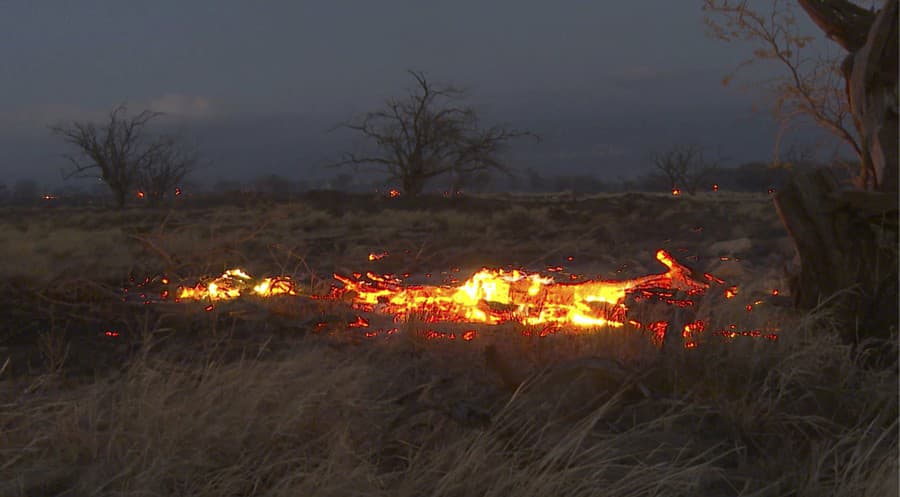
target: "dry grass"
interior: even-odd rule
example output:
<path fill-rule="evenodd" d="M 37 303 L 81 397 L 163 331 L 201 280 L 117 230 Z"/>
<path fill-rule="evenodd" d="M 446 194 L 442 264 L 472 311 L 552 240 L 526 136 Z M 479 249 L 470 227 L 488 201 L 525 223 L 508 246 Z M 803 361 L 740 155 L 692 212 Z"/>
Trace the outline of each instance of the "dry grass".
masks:
<path fill-rule="evenodd" d="M 764 260 L 742 253 L 746 291 L 730 302 L 709 298 L 700 308 L 716 322 L 751 327 L 776 324 L 782 330 L 778 341 L 705 337 L 701 346 L 664 361 L 644 334 L 614 330 L 526 338 L 519 327 L 482 328 L 474 342 L 427 341 L 417 337 L 422 325 L 412 320 L 391 340 L 361 341 L 342 333 L 324 337 L 304 329 L 299 311 L 257 317 L 180 313 L 174 317 L 156 309 L 136 309 L 47 291 L 73 275 L 27 270 L 55 255 L 17 252 L 31 263 L 5 266 L 3 275 L 18 281 L 4 293 L 4 312 L 34 313 L 36 341 L 9 334 L 0 345 L 0 496 L 292 495 L 497 496 L 513 495 L 716 496 L 722 495 L 875 496 L 897 494 L 898 386 L 896 339 L 854 348 L 841 343 L 827 307 L 802 316 L 760 306 L 751 314 L 743 310 L 757 284 L 761 292 L 776 283 Z M 109 286 L 134 269 L 178 271 L 188 275 L 242 258 L 260 273 L 277 270 L 305 277 L 311 287 L 326 284 L 320 273 L 360 264 L 368 251 L 389 250 L 394 255 L 377 263 L 390 270 L 437 271 L 493 258 L 552 264 L 570 254 L 601 274 L 640 272 L 640 254 L 664 243 L 696 253 L 730 227 L 712 224 L 718 203 L 673 206 L 685 219 L 654 234 L 644 225 L 636 235 L 625 230 L 628 210 L 657 208 L 662 199 L 620 197 L 588 199 L 581 205 L 531 207 L 527 202 L 495 213 L 465 214 L 461 209 L 334 212 L 304 204 L 176 213 L 171 215 L 75 213 L 68 219 L 66 237 L 86 253 L 95 229 L 115 230 L 153 240 L 158 253 L 131 237 L 119 248 L 132 257 L 110 258 L 108 269 L 78 278 Z M 90 341 L 87 315 L 129 325 L 119 345 Z M 57 228 L 39 212 L 23 232 L 7 221 L 3 233 L 24 233 L 5 246 L 18 247 Z M 525 381 L 509 390 L 482 353 L 491 344 Z M 102 352 L 121 359 L 86 375 L 71 367 L 82 356 L 97 358 Z M 755 240 L 775 240 L 769 218 L 740 227 Z M 31 343 L 43 361 L 27 369 L 14 351 Z M 626 371 L 625 381 L 605 367 L 582 368 L 585 358 Z M 569 220 L 560 222 L 556 208 L 568 209 Z M 562 252 L 541 237 L 558 238 Z M 705 219 L 704 236 L 691 229 Z M 614 265 L 601 256 L 622 256 Z M 760 207 L 740 198 L 757 215 Z M 614 202 L 600 209 L 591 202 Z"/>

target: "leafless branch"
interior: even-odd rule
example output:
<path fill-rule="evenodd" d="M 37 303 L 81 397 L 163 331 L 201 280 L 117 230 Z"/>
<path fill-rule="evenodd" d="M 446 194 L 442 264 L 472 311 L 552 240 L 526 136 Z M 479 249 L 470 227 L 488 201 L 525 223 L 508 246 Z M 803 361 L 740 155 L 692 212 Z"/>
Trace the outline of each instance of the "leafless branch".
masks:
<path fill-rule="evenodd" d="M 419 194 L 430 179 L 450 173 L 463 176 L 491 170 L 507 171 L 508 167 L 499 157 L 508 140 L 525 136 L 535 136 L 530 133 L 511 130 L 501 126 L 482 128 L 477 114 L 474 109 L 459 102 L 465 97 L 465 90 L 451 86 L 437 86 L 430 82 L 423 72 L 409 71 L 416 84 L 406 97 L 389 99 L 381 109 L 370 112 L 339 126 L 362 134 L 373 146 L 374 151 L 366 154 L 348 153 L 331 166 L 371 165 L 388 174 L 390 179 L 400 182 L 405 193 L 412 195 Z"/>
<path fill-rule="evenodd" d="M 857 124 L 853 120 L 841 75 L 841 63 L 838 57 L 816 57 L 809 55 L 808 45 L 814 37 L 799 34 L 794 10 L 787 0 L 770 0 L 771 9 L 766 13 L 752 9 L 749 0 L 704 0 L 703 10 L 716 17 L 707 17 L 705 21 L 711 35 L 727 42 L 742 41 L 754 43 L 756 47 L 751 58 L 741 63 L 734 72 L 760 61 L 774 61 L 786 69 L 786 75 L 763 82 L 773 97 L 773 113 L 786 130 L 790 121 L 807 118 L 845 143 L 860 157 L 863 153 Z M 812 5 L 823 7 L 827 5 L 838 6 L 859 22 L 871 12 L 854 5 L 850 9 L 843 0 L 799 0 L 804 9 Z M 733 77 L 733 73 L 724 79 L 726 83 Z"/>
<path fill-rule="evenodd" d="M 123 207 L 127 197 L 139 188 L 147 188 L 156 199 L 166 190 L 160 190 L 161 186 L 169 187 L 173 181 L 180 181 L 190 170 L 196 162 L 196 158 L 179 147 L 174 137 L 162 136 L 154 140 L 148 140 L 145 128 L 153 120 L 162 115 L 162 113 L 145 110 L 134 116 L 128 117 L 126 104 L 120 104 L 111 111 L 105 124 L 99 126 L 95 123 L 75 121 L 67 125 L 56 125 L 50 127 L 52 133 L 59 136 L 78 151 L 74 154 L 64 155 L 71 167 L 63 173 L 64 178 L 83 177 L 96 177 L 105 182 L 114 193 L 117 207 Z"/>

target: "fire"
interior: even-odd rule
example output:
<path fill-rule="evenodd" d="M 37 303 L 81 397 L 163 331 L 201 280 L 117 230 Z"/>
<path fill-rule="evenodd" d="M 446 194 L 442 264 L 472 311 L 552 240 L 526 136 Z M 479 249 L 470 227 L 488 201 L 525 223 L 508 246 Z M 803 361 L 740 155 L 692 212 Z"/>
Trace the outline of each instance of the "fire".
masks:
<path fill-rule="evenodd" d="M 177 297 L 179 299 L 208 300 L 230 300 L 248 294 L 265 297 L 277 295 L 297 295 L 293 280 L 285 276 L 267 278 L 254 282 L 252 277 L 240 269 L 229 269 L 219 277 L 207 282 L 202 282 L 192 287 L 180 287 Z"/>
<path fill-rule="evenodd" d="M 589 280 L 576 283 L 558 283 L 552 278 L 517 270 L 490 269 L 484 268 L 458 286 L 405 285 L 398 279 L 369 272 L 364 280 L 360 275 L 351 278 L 335 274 L 334 278 L 344 284 L 343 288 L 335 289 L 334 296 L 350 296 L 357 307 L 363 310 L 389 314 L 401 319 L 423 313 L 427 322 L 460 322 L 492 324 L 514 321 L 527 325 L 592 327 L 625 325 L 626 319 L 625 294 L 654 289 L 682 291 L 690 295 L 702 293 L 708 287 L 707 283 L 693 279 L 689 269 L 677 263 L 668 252 L 660 250 L 656 258 L 669 269 L 666 273 L 619 281 Z"/>
<path fill-rule="evenodd" d="M 373 252 L 368 255 L 368 260 L 370 261 L 374 261 L 382 259 L 388 256 L 388 252 L 383 252 L 377 253 Z"/>
<path fill-rule="evenodd" d="M 689 268 L 680 264 L 666 251 L 660 249 L 655 257 L 666 268 L 665 272 L 624 280 L 576 279 L 569 277 L 557 282 L 553 277 L 516 269 L 499 269 L 483 268 L 461 283 L 453 278 L 446 279 L 443 285 L 415 285 L 389 274 L 353 273 L 349 276 L 333 274 L 337 282 L 326 295 L 305 295 L 312 299 L 346 301 L 355 312 L 355 319 L 345 324 L 348 329 L 357 329 L 367 337 L 393 335 L 399 328 L 382 328 L 370 323 L 371 313 L 389 316 L 396 323 L 410 319 L 418 319 L 425 323 L 463 323 L 493 325 L 509 322 L 519 323 L 528 327 L 522 334 L 544 336 L 566 329 L 629 326 L 647 331 L 660 342 L 669 324 L 667 321 L 641 322 L 628 316 L 629 303 L 649 299 L 680 307 L 692 307 L 694 297 L 704 294 L 712 283 L 725 285 L 724 281 L 706 272 L 697 278 Z M 291 277 L 281 276 L 256 279 L 241 269 L 229 269 L 219 277 L 204 280 L 193 286 L 180 286 L 174 293 L 176 300 L 206 301 L 205 311 L 213 311 L 215 302 L 245 297 L 298 296 L 300 292 Z M 707 333 L 708 322 L 699 320 L 681 324 L 685 347 L 695 347 L 700 334 Z M 476 337 L 476 330 L 468 329 L 462 333 L 429 330 L 424 334 L 426 338 L 470 341 Z M 731 329 L 712 333 L 729 338 L 739 336 L 762 337 L 777 341 L 776 329 L 767 330 L 766 334 L 740 332 L 733 324 Z M 738 293 L 737 286 L 727 286 L 723 292 L 726 299 L 733 299 Z M 560 266 L 547 266 L 547 272 L 556 275 L 563 271 Z M 758 300 L 744 307 L 749 312 L 764 301 Z M 170 296 L 166 288 L 158 294 L 165 300 Z M 163 277 L 159 281 L 167 286 L 170 279 Z M 147 277 L 138 288 L 151 282 Z M 319 323 L 317 330 L 326 327 L 327 323 Z"/>

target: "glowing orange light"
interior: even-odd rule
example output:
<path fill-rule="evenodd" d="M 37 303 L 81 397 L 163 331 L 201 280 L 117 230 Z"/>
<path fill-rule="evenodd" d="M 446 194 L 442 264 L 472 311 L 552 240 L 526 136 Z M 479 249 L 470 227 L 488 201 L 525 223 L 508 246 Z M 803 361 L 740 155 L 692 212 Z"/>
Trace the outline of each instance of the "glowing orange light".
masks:
<path fill-rule="evenodd" d="M 772 294 L 773 296 L 777 296 L 779 295 L 779 291 L 777 288 L 772 290 Z"/>
<path fill-rule="evenodd" d="M 624 281 L 589 280 L 576 283 L 557 283 L 551 278 L 518 270 L 483 269 L 458 286 L 403 285 L 401 281 L 393 278 L 367 273 L 366 279 L 348 278 L 334 273 L 334 278 L 344 284 L 343 288 L 333 290 L 336 298 L 348 294 L 361 310 L 390 314 L 399 320 L 415 314 L 426 314 L 431 322 L 478 322 L 488 324 L 516 321 L 528 325 L 593 327 L 604 326 L 622 326 L 625 322 L 626 307 L 624 303 L 626 293 L 656 288 L 686 291 L 690 295 L 702 293 L 708 287 L 707 283 L 692 279 L 690 270 L 679 264 L 665 251 L 658 251 L 657 260 L 668 268 L 668 272 Z"/>
<path fill-rule="evenodd" d="M 350 328 L 357 328 L 368 327 L 369 325 L 369 321 L 360 316 L 357 316 L 355 320 L 347 325 Z"/>
<path fill-rule="evenodd" d="M 180 196 L 182 193 L 182 189 L 179 187 L 175 187 L 174 192 L 175 196 Z"/>
<path fill-rule="evenodd" d="M 396 189 L 391 189 L 389 192 L 389 197 L 392 198 L 396 198 L 400 196 L 400 191 Z"/>
<path fill-rule="evenodd" d="M 719 185 L 717 184 L 713 184 L 712 187 L 713 192 L 717 192 L 719 189 Z"/>
<path fill-rule="evenodd" d="M 367 256 L 369 261 L 374 261 L 379 260 L 387 256 L 389 252 L 382 252 L 380 253 L 371 253 Z"/>
<path fill-rule="evenodd" d="M 681 190 L 678 188 L 676 187 L 672 189 L 672 195 L 674 196 L 678 196 L 681 194 Z"/>
<path fill-rule="evenodd" d="M 145 197 L 145 193 L 142 191 L 138 191 L 136 194 L 137 198 L 143 199 Z"/>
<path fill-rule="evenodd" d="M 46 194 L 41 197 L 45 200 L 54 200 L 58 197 L 52 194 Z"/>
<path fill-rule="evenodd" d="M 199 283 L 192 287 L 179 287 L 178 299 L 209 300 L 230 300 L 246 294 L 250 294 L 263 297 L 268 297 L 278 295 L 297 295 L 293 280 L 289 277 L 285 276 L 266 278 L 256 281 L 249 275 L 241 269 L 229 269 L 219 277 L 212 280 Z"/>
<path fill-rule="evenodd" d="M 334 273 L 334 278 L 343 286 L 333 286 L 328 295 L 310 296 L 316 299 L 344 300 L 357 312 L 389 315 L 395 323 L 419 315 L 424 323 L 479 323 L 487 325 L 513 321 L 524 325 L 522 335 L 543 337 L 571 328 L 621 327 L 626 325 L 647 331 L 659 344 L 665 335 L 668 321 L 644 323 L 629 317 L 625 298 L 630 295 L 636 300 L 652 299 L 681 307 L 695 306 L 692 297 L 705 293 L 713 282 L 720 284 L 725 282 L 707 273 L 697 280 L 690 269 L 679 264 L 668 252 L 660 250 L 655 257 L 666 268 L 665 272 L 624 280 L 555 281 L 552 277 L 516 269 L 482 269 L 460 284 L 428 285 L 408 285 L 393 274 L 355 273 L 349 278 Z M 230 269 L 218 278 L 205 280 L 192 287 L 178 286 L 175 299 L 208 300 L 205 310 L 213 311 L 215 301 L 244 297 L 268 297 L 276 295 L 298 295 L 290 277 L 273 277 L 256 280 L 240 269 Z M 357 314 L 354 320 L 345 326 L 371 337 L 393 335 L 399 328 L 372 328 L 366 314 Z M 418 332 L 427 339 L 472 341 L 477 335 L 476 330 L 444 332 L 431 329 Z M 727 328 L 712 333 L 727 338 L 743 336 L 776 340 L 778 335 L 767 330 L 740 330 L 734 323 Z M 705 332 L 707 322 L 699 320 L 684 325 L 681 332 L 686 348 L 696 348 L 700 332 Z M 738 293 L 737 286 L 724 289 L 725 298 L 732 298 Z M 326 321 L 315 325 L 316 332 L 332 329 Z M 748 312 L 762 300 L 746 306 Z M 168 289 L 160 291 L 164 299 L 168 297 Z M 557 266 L 550 266 L 548 272 L 555 273 Z M 139 296 L 150 304 L 145 292 Z M 138 287 L 152 281 L 147 277 Z M 448 273 L 458 272 L 459 268 L 452 268 Z"/>

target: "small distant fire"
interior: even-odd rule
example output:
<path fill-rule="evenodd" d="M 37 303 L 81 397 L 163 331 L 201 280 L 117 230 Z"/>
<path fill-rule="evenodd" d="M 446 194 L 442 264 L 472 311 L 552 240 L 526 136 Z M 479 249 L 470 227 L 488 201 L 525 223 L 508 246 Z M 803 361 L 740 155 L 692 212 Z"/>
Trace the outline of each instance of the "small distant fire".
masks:
<path fill-rule="evenodd" d="M 381 252 L 377 253 L 373 252 L 368 255 L 368 260 L 371 261 L 375 261 L 380 260 L 388 256 L 388 252 Z"/>

